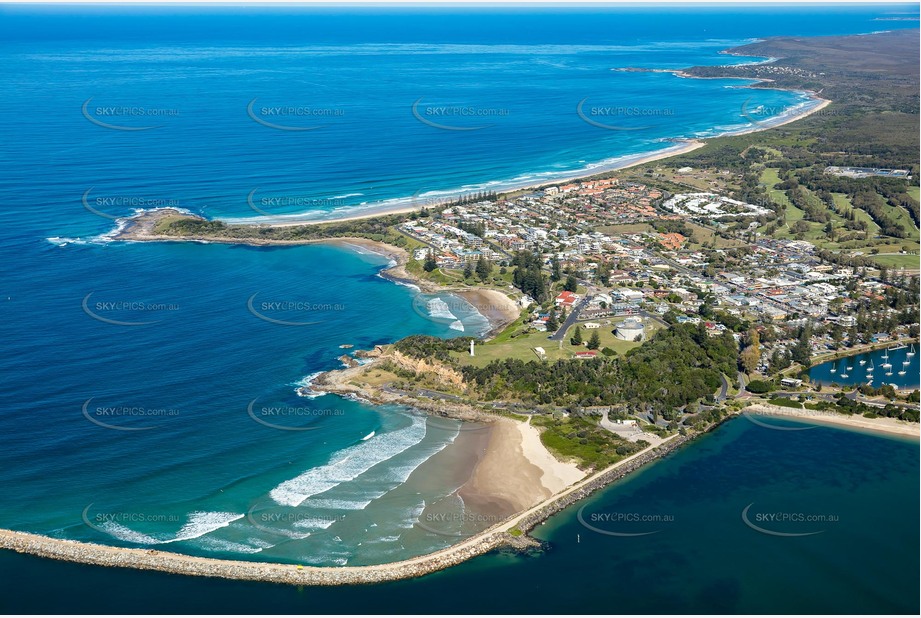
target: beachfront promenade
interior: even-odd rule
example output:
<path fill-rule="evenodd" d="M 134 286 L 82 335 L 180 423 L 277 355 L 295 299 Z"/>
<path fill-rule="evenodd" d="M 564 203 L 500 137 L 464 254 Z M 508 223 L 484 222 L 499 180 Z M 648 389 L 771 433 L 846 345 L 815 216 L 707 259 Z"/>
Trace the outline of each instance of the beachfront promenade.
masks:
<path fill-rule="evenodd" d="M 0 529 L 0 548 L 47 558 L 103 566 L 123 567 L 177 574 L 301 585 L 321 586 L 374 583 L 413 578 L 444 569 L 501 547 L 525 548 L 536 544 L 525 533 L 555 513 L 670 451 L 686 441 L 686 437 L 674 435 L 658 446 L 645 449 L 575 484 L 538 504 L 452 546 L 429 554 L 397 562 L 378 565 L 346 567 L 316 567 L 277 563 L 239 561 L 192 556 L 150 549 L 124 548 L 53 538 L 35 534 Z"/>

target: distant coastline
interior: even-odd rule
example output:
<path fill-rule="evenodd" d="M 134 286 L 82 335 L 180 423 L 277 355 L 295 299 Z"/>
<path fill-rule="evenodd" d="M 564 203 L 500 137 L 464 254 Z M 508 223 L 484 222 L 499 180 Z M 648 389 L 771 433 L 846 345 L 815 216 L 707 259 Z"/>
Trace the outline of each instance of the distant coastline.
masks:
<path fill-rule="evenodd" d="M 498 190 L 503 193 L 534 190 L 553 184 L 567 183 L 596 177 L 692 152 L 707 145 L 708 140 L 763 131 L 801 120 L 827 107 L 833 101 L 822 97 L 816 92 L 805 90 L 797 90 L 761 84 L 771 84 L 773 80 L 766 78 L 723 76 L 696 76 L 687 69 L 654 69 L 638 67 L 613 68 L 617 72 L 638 72 L 669 73 L 683 79 L 738 79 L 753 82 L 744 88 L 764 88 L 798 93 L 809 97 L 811 103 L 804 104 L 802 108 L 767 119 L 756 121 L 754 126 L 728 131 L 704 138 L 664 138 L 662 142 L 673 142 L 670 146 L 658 150 L 620 156 L 591 164 L 580 170 L 551 179 L 515 183 L 510 181 Z M 310 213 L 286 215 L 271 218 L 261 217 L 223 218 L 218 219 L 230 225 L 269 225 L 276 227 L 323 224 L 358 220 L 390 215 L 409 214 L 427 206 L 443 205 L 466 196 L 470 191 L 441 191 L 436 199 L 420 196 L 391 199 L 358 207 L 347 207 L 347 210 L 362 210 L 356 213 L 314 219 Z M 737 65 L 770 64 L 778 59 L 768 58 L 761 62 Z M 734 55 L 733 48 L 719 52 L 728 55 Z"/>
<path fill-rule="evenodd" d="M 304 585 L 330 585 L 371 583 L 416 577 L 446 568 L 501 547 L 527 548 L 537 544 L 526 533 L 553 514 L 693 439 L 694 435 L 674 435 L 585 478 L 557 488 L 553 495 L 454 545 L 430 554 L 388 564 L 354 567 L 309 567 L 290 564 L 239 561 L 197 557 L 148 549 L 122 548 L 53 538 L 28 533 L 0 529 L 0 548 L 56 559 L 106 566 L 119 566 L 189 575 Z M 518 318 L 518 308 L 501 290 L 482 287 L 458 288 L 436 285 L 419 278 L 405 268 L 410 258 L 406 250 L 383 242 L 352 236 L 296 240 L 279 240 L 242 237 L 176 236 L 156 234 L 154 228 L 164 217 L 187 214 L 172 208 L 144 212 L 120 222 L 118 230 L 109 236 L 111 240 L 153 242 L 212 242 L 233 244 L 292 246 L 324 244 L 374 252 L 393 261 L 379 273 L 388 279 L 417 286 L 424 292 L 442 292 L 461 295 L 491 321 L 490 337 Z M 503 190 L 523 190 L 587 178 L 680 155 L 705 146 L 706 142 L 699 140 L 676 140 L 676 144 L 660 151 L 625 157 L 608 168 L 593 169 L 577 175 Z M 319 220 L 270 222 L 271 227 L 315 225 L 409 213 L 421 209 L 418 204 L 395 204 L 384 209 L 353 216 Z M 748 129 L 725 133 L 709 139 L 766 130 L 802 119 L 822 109 L 832 102 L 808 92 L 814 103 L 795 114 L 766 121 Z M 448 406 L 429 407 L 429 412 L 466 420 L 483 420 L 489 415 L 478 413 L 467 415 Z M 223 220 L 231 224 L 269 226 L 269 221 L 263 220 Z M 730 77 L 699 77 L 680 71 L 664 71 L 683 78 L 708 79 L 737 79 Z M 838 425 L 859 430 L 863 424 L 845 417 Z M 790 409 L 781 409 L 788 416 L 805 417 Z M 340 377 L 350 375 L 347 370 L 327 373 Z M 902 435 L 917 435 L 917 431 L 899 430 Z M 507 461 L 498 461 L 495 466 L 509 465 Z M 507 425 L 512 422 L 504 419 L 497 422 Z"/>

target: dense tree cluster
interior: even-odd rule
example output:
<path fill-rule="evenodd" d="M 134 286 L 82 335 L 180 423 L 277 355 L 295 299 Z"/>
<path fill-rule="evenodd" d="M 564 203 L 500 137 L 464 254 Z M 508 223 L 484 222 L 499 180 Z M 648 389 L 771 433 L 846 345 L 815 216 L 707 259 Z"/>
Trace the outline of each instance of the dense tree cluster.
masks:
<path fill-rule="evenodd" d="M 470 341 L 474 339 L 470 337 L 460 337 L 449 339 L 443 339 L 426 335 L 412 335 L 396 342 L 393 347 L 398 351 L 409 356 L 422 359 L 433 358 L 446 362 L 450 362 L 450 352 L 462 352 L 469 349 Z"/>
<path fill-rule="evenodd" d="M 564 407 L 622 404 L 636 411 L 654 413 L 670 419 L 678 409 L 691 402 L 711 395 L 721 386 L 720 373 L 734 374 L 738 357 L 737 343 L 729 333 L 712 338 L 701 325 L 681 325 L 659 332 L 646 344 L 629 352 L 622 358 L 603 356 L 590 360 L 562 360 L 552 363 L 514 359 L 495 360 L 484 367 L 462 366 L 461 370 L 467 380 L 488 399 L 515 399 L 536 404 L 553 404 Z"/>
<path fill-rule="evenodd" d="M 179 218 L 171 221 L 160 231 L 166 234 L 180 236 L 202 236 L 241 239 L 300 240 L 358 236 L 380 239 L 393 234 L 391 228 L 404 220 L 403 215 L 391 215 L 371 218 L 317 225 L 287 226 L 276 226 L 228 225 L 222 222 L 190 217 Z"/>
<path fill-rule="evenodd" d="M 546 277 L 541 269 L 542 262 L 539 254 L 526 251 L 519 251 L 510 262 L 515 268 L 513 275 L 513 283 L 516 287 L 539 303 L 546 301 L 550 295 Z"/>

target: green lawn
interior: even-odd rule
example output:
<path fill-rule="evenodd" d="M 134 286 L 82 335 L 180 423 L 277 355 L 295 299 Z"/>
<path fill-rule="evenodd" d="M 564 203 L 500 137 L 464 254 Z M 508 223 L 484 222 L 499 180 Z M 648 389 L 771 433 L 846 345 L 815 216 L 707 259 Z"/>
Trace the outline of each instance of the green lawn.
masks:
<path fill-rule="evenodd" d="M 883 207 L 884 212 L 893 220 L 903 225 L 907 233 L 907 240 L 919 242 L 919 231 L 907 210 L 903 208 L 885 204 Z"/>
<path fill-rule="evenodd" d="M 855 240 L 840 242 L 830 240 L 824 230 L 825 224 L 816 222 L 807 222 L 809 229 L 803 233 L 802 238 L 820 247 L 832 250 L 861 251 L 867 255 L 874 247 L 881 253 L 891 253 L 900 251 L 904 245 L 915 251 L 919 237 L 919 233 L 906 210 L 886 205 L 884 209 L 891 218 L 903 224 L 908 233 L 908 238 L 902 239 L 876 238 L 880 228 L 864 210 L 854 208 L 845 194 L 835 193 L 833 197 L 837 206 L 843 208 L 853 209 L 858 220 L 865 221 L 868 226 L 868 237 L 863 240 Z M 777 170 L 769 167 L 762 172 L 761 180 L 768 188 L 772 198 L 779 203 L 787 204 L 785 215 L 787 226 L 778 229 L 774 236 L 778 238 L 791 239 L 797 237 L 789 231 L 793 224 L 803 219 L 805 213 L 791 204 L 782 191 L 774 190 L 773 186 L 779 182 Z M 828 208 L 831 221 L 839 233 L 845 233 L 845 218 Z M 811 203 L 824 206 L 816 195 L 806 188 L 801 186 Z M 764 234 L 767 225 L 758 230 Z"/>
<path fill-rule="evenodd" d="M 547 333 L 536 332 L 528 334 L 520 334 L 514 337 L 510 334 L 476 347 L 475 356 L 470 358 L 469 354 L 457 353 L 452 354 L 462 363 L 477 366 L 484 366 L 493 360 L 513 358 L 525 361 L 540 360 L 534 349 L 541 346 L 545 351 L 547 360 L 557 360 L 571 357 L 571 353 L 560 349 L 559 342 L 550 341 Z"/>
<path fill-rule="evenodd" d="M 602 324 L 601 328 L 597 329 L 601 342 L 600 348 L 609 347 L 621 355 L 642 344 L 635 342 L 622 340 L 616 337 L 613 332 L 617 324 L 626 319 L 621 317 L 589 321 Z M 581 321 L 568 330 L 563 343 L 563 350 L 571 354 L 575 354 L 575 352 L 588 350 L 585 346 L 571 346 L 570 340 L 574 334 L 576 326 L 582 326 L 582 338 L 586 343 L 594 331 L 584 327 L 585 321 Z M 647 339 L 661 328 L 661 324 L 647 319 L 646 324 L 646 335 Z M 613 322 L 608 324 L 605 322 Z"/>
<path fill-rule="evenodd" d="M 588 350 L 585 346 L 573 346 L 570 342 L 575 327 L 571 327 L 562 343 L 548 339 L 549 333 L 536 332 L 523 334 L 523 317 L 516 322 L 493 340 L 477 347 L 475 356 L 471 357 L 465 353 L 451 354 L 462 363 L 477 366 L 484 366 L 493 360 L 513 358 L 525 361 L 540 360 L 535 348 L 540 347 L 544 349 L 546 361 L 552 361 L 573 358 L 576 352 Z M 625 318 L 614 318 L 614 324 L 605 324 L 610 318 L 603 320 L 593 320 L 603 324 L 598 330 L 601 341 L 601 347 L 609 347 L 622 355 L 632 348 L 639 347 L 640 343 L 620 340 L 613 335 L 614 325 Z M 659 323 L 647 320 L 647 338 L 662 327 Z M 583 327 L 583 340 L 588 341 L 593 331 Z"/>
<path fill-rule="evenodd" d="M 915 253 L 913 254 L 875 255 L 871 256 L 874 262 L 881 266 L 885 266 L 889 268 L 905 268 L 909 270 L 919 270 L 919 255 Z"/>
<path fill-rule="evenodd" d="M 794 207 L 782 190 L 775 190 L 774 187 L 781 182 L 778 174 L 779 168 L 767 168 L 762 172 L 760 180 L 762 184 L 766 185 L 769 195 L 774 202 L 787 206 L 788 210 L 788 214 L 787 219 L 791 222 L 802 218 L 802 211 Z M 790 210 L 794 210 L 800 214 L 797 218 Z"/>
<path fill-rule="evenodd" d="M 718 249 L 743 246 L 745 243 L 739 240 L 733 239 L 726 239 L 716 234 L 712 229 L 687 220 L 685 223 L 693 232 L 693 237 L 696 242 L 689 245 L 689 249 L 699 248 L 705 244 L 712 242 L 714 247 Z"/>
<path fill-rule="evenodd" d="M 429 248 L 429 246 L 422 242 L 402 232 L 395 227 L 391 227 L 390 230 L 393 234 L 404 239 L 403 247 L 409 252 L 412 253 L 415 249 L 424 248 Z"/>
<path fill-rule="evenodd" d="M 868 232 L 871 237 L 877 235 L 879 232 L 879 227 L 873 220 L 867 212 L 861 209 L 854 209 L 850 200 L 846 194 L 832 193 L 836 205 L 839 207 L 845 207 L 849 209 L 853 209 L 855 213 L 855 217 L 860 221 L 865 221 L 868 225 Z"/>

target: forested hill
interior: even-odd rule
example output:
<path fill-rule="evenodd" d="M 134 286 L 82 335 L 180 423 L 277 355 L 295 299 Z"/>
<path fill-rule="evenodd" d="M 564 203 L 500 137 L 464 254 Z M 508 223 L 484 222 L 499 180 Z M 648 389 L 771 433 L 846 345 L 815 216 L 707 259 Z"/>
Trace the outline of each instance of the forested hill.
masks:
<path fill-rule="evenodd" d="M 536 405 L 550 404 L 568 408 L 588 406 L 617 406 L 633 412 L 650 412 L 670 420 L 686 405 L 714 394 L 721 387 L 720 374 L 735 375 L 738 359 L 738 345 L 730 333 L 711 337 L 702 325 L 675 325 L 658 333 L 641 347 L 631 350 L 622 358 L 600 356 L 590 360 L 568 359 L 551 363 L 513 359 L 496 360 L 483 367 L 464 365 L 456 367 L 479 399 L 513 401 Z M 395 343 L 395 349 L 417 358 L 436 359 L 452 364 L 450 352 L 464 349 L 466 341 L 445 340 L 424 336 L 412 336 Z"/>
<path fill-rule="evenodd" d="M 776 58 L 775 62 L 758 65 L 694 67 L 686 71 L 690 74 L 700 76 L 716 76 L 720 75 L 769 79 L 773 82 L 762 86 L 819 91 L 825 96 L 842 105 L 856 105 L 871 110 L 918 114 L 919 60 L 919 30 L 911 29 L 865 35 L 822 37 L 779 37 L 730 49 L 727 54 Z"/>

